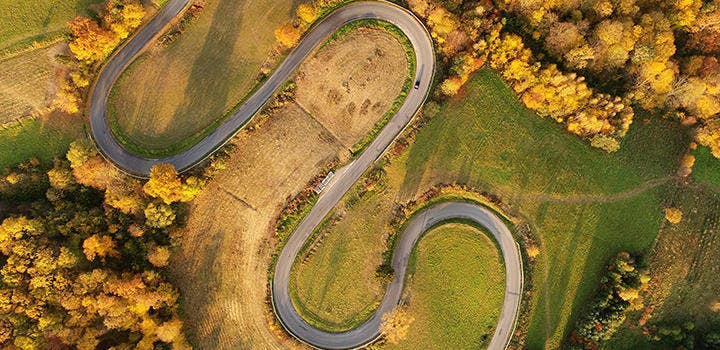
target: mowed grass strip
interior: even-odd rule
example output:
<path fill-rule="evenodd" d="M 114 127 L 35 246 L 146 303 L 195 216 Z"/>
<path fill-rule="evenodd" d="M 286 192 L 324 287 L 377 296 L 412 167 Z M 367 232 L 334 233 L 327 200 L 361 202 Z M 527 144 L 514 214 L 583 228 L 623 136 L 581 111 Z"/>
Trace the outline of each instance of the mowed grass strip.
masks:
<path fill-rule="evenodd" d="M 28 0 L 14 1 L 9 0 L 0 2 L 0 52 L 19 41 L 36 40 L 41 40 L 43 36 L 63 31 L 66 27 L 66 23 L 77 15 L 86 15 L 90 5 L 100 3 L 100 0 Z"/>
<path fill-rule="evenodd" d="M 371 315 L 384 292 L 384 282 L 375 275 L 388 234 L 387 225 L 397 204 L 412 200 L 436 183 L 461 183 L 499 195 L 515 209 L 514 215 L 526 218 L 539 234 L 542 249 L 533 271 L 532 305 L 526 342 L 529 348 L 559 348 L 587 300 L 592 294 L 608 260 L 619 251 L 646 252 L 652 245 L 661 224 L 664 190 L 673 175 L 689 141 L 687 130 L 672 122 L 650 117 L 649 124 L 635 123 L 625 140 L 621 151 L 610 155 L 589 147 L 587 142 L 568 134 L 552 121 L 540 118 L 523 107 L 509 87 L 489 69 L 484 69 L 473 76 L 460 96 L 442 105 L 439 112 L 419 131 L 414 145 L 384 168 L 386 175 L 383 186 L 359 200 L 351 193 L 344 198 L 333 215 L 340 220 L 321 232 L 311 249 L 312 255 L 297 262 L 295 268 L 298 278 L 291 282 L 298 291 L 296 303 L 311 312 L 303 316 L 329 328 L 339 324 L 352 325 L 363 321 L 362 316 Z"/>
<path fill-rule="evenodd" d="M 201 14 L 179 38 L 168 46 L 153 48 L 134 62 L 113 87 L 109 103 L 109 121 L 118 137 L 134 152 L 149 155 L 165 155 L 178 152 L 192 145 L 207 129 L 217 125 L 227 111 L 244 98 L 256 85 L 261 69 L 276 46 L 273 30 L 294 16 L 294 0 L 214 0 L 209 2 Z"/>
<path fill-rule="evenodd" d="M 387 349 L 477 349 L 486 348 L 494 332 L 504 299 L 505 274 L 501 255 L 495 243 L 485 231 L 464 223 L 448 223 L 430 230 L 422 237 L 413 253 L 409 266 L 406 292 L 409 302 L 407 306 L 409 315 L 415 319 L 410 326 L 406 341 L 399 345 L 388 344 Z"/>

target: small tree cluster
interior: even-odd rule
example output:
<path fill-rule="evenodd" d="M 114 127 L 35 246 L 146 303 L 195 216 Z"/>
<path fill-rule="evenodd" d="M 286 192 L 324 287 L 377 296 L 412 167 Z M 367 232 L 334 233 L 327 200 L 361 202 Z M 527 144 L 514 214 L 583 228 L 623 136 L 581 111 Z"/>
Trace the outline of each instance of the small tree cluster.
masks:
<path fill-rule="evenodd" d="M 500 17 L 489 2 L 476 1 L 456 2 L 451 2 L 435 0 L 409 0 L 408 7 L 421 18 L 425 20 L 443 61 L 449 68 L 448 76 L 440 86 L 441 93 L 446 96 L 454 96 L 469 79 L 471 74 L 481 68 L 485 64 L 487 53 L 487 42 L 498 36 L 502 27 Z"/>
<path fill-rule="evenodd" d="M 277 40 L 281 47 L 285 49 L 293 47 L 297 45 L 302 35 L 310 26 L 313 22 L 330 9 L 347 0 L 311 0 L 297 6 L 296 13 L 297 18 L 291 22 L 282 25 L 276 29 L 274 33 Z"/>
<path fill-rule="evenodd" d="M 527 49 L 519 35 L 507 34 L 492 44 L 489 62 L 491 67 L 500 71 L 503 77 L 520 96 L 526 106 L 540 115 L 551 118 L 565 125 L 567 130 L 573 134 L 592 139 L 592 145 L 610 152 L 617 150 L 618 146 L 616 138 L 624 136 L 633 120 L 634 112 L 627 101 L 623 101 L 621 98 L 597 93 L 586 85 L 583 77 L 579 77 L 574 73 L 564 74 L 553 64 L 543 66 L 533 60 L 531 51 Z"/>
<path fill-rule="evenodd" d="M 394 344 L 398 344 L 407 337 L 410 326 L 414 320 L 414 317 L 410 315 L 405 307 L 397 306 L 391 311 L 382 316 L 381 333 L 387 342 Z"/>
<path fill-rule="evenodd" d="M 636 258 L 622 251 L 607 268 L 606 275 L 602 277 L 600 287 L 587 311 L 579 320 L 571 337 L 571 343 L 589 349 L 597 348 L 599 343 L 610 338 L 626 318 L 626 312 L 634 306 L 638 309 L 642 305 L 639 295 L 640 290 L 646 288 L 649 278 L 639 264 Z"/>
<path fill-rule="evenodd" d="M 97 65 L 108 57 L 115 49 L 123 39 L 127 38 L 132 31 L 140 25 L 145 15 L 145 9 L 138 0 L 108 0 L 99 14 L 100 21 L 80 16 L 72 20 L 68 25 L 71 37 L 69 44 L 70 51 L 73 59 L 72 68 L 68 79 L 64 80 L 55 101 L 55 106 L 66 113 L 73 114 L 79 112 L 84 92 L 90 84 Z"/>

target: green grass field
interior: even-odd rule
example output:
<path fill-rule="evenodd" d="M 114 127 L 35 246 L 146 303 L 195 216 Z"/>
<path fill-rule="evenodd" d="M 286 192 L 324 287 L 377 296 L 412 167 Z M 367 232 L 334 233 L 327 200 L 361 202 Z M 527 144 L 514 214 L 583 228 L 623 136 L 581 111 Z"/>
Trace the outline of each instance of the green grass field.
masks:
<path fill-rule="evenodd" d="M 36 157 L 44 161 L 49 161 L 56 157 L 61 157 L 66 153 L 70 143 L 77 138 L 82 136 L 82 125 L 79 121 L 74 120 L 66 126 L 55 125 L 63 121 L 53 122 L 48 122 L 38 119 L 26 119 L 19 125 L 10 127 L 6 129 L 0 129 L 0 169 L 14 166 L 31 158 Z"/>
<path fill-rule="evenodd" d="M 693 168 L 693 171 L 691 175 L 695 180 L 701 183 L 705 183 L 720 188 L 720 160 L 714 157 L 708 147 L 697 147 L 699 148 L 691 153 L 696 157 L 696 162 Z"/>
<path fill-rule="evenodd" d="M 294 0 L 265 1 L 259 0 L 218 0 L 209 2 L 201 14 L 179 38 L 168 46 L 152 49 L 134 62 L 113 87 L 109 104 L 109 118 L 114 131 L 133 150 L 147 150 L 159 152 L 177 152 L 196 136 L 213 125 L 254 87 L 262 67 L 275 47 L 274 29 L 294 16 Z"/>
<path fill-rule="evenodd" d="M 387 226 L 394 204 L 407 202 L 437 183 L 461 183 L 499 195 L 515 209 L 514 215 L 524 217 L 538 232 L 541 243 L 541 253 L 533 269 L 533 298 L 527 340 L 528 348 L 559 347 L 592 293 L 607 261 L 619 251 L 645 252 L 651 247 L 661 224 L 663 195 L 689 140 L 686 130 L 671 122 L 655 118 L 647 125 L 635 124 L 624 141 L 622 150 L 612 155 L 593 149 L 584 141 L 568 134 L 551 120 L 543 120 L 524 108 L 509 88 L 491 70 L 483 69 L 475 75 L 462 95 L 442 105 L 439 113 L 420 130 L 415 143 L 402 155 L 385 167 L 386 179 L 377 191 L 358 201 L 349 193 L 334 214 L 339 220 L 321 232 L 310 256 L 296 264 L 294 287 L 298 292 L 296 301 L 315 323 L 322 326 L 357 324 L 370 314 L 384 292 L 382 281 L 373 276 L 388 234 Z"/>
<path fill-rule="evenodd" d="M 41 39 L 45 35 L 52 34 L 65 30 L 67 22 L 71 20 L 77 15 L 87 14 L 88 6 L 100 2 L 100 0 L 25 0 L 21 1 L 0 1 L 0 51 L 21 42 Z"/>
<path fill-rule="evenodd" d="M 414 318 L 405 342 L 396 346 L 388 344 L 388 349 L 478 349 L 486 347 L 495 329 L 503 301 L 505 280 L 503 263 L 496 244 L 485 232 L 466 224 L 451 223 L 429 230 L 419 242 L 411 258 L 407 289 L 409 296 L 408 313 Z"/>

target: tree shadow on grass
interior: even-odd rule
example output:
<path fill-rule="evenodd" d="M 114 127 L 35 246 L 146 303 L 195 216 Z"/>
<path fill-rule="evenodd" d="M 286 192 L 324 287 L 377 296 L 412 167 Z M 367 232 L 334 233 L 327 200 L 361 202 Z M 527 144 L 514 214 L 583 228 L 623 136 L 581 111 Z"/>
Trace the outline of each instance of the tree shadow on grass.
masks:
<path fill-rule="evenodd" d="M 234 53 L 237 41 L 236 33 L 240 32 L 242 24 L 244 6 L 243 2 L 229 1 L 220 1 L 213 15 L 212 22 L 206 36 L 204 45 L 192 66 L 187 85 L 185 89 L 183 102 L 174 113 L 172 120 L 179 120 L 183 119 L 205 121 L 204 123 L 197 123 L 194 131 L 199 131 L 211 123 L 214 118 L 218 118 L 223 115 L 232 84 L 231 76 Z M 222 74 L 208 75 L 208 67 L 221 67 L 226 71 Z M 212 98 L 197 98 L 200 96 L 212 96 Z M 193 114 L 203 114 L 194 118 Z"/>

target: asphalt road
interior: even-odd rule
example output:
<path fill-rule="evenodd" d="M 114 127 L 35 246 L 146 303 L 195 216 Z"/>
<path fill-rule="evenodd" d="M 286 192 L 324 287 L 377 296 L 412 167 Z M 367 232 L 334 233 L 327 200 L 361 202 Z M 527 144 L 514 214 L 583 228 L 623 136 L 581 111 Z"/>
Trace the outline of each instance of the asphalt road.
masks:
<path fill-rule="evenodd" d="M 289 239 L 278 259 L 272 286 L 273 306 L 283 326 L 298 339 L 315 347 L 331 349 L 355 348 L 366 344 L 378 338 L 381 316 L 398 303 L 402 290 L 404 273 L 409 255 L 419 236 L 433 223 L 451 218 L 466 218 L 475 221 L 489 229 L 501 244 L 506 265 L 507 287 L 504 306 L 490 349 L 503 349 L 510 339 L 520 301 L 519 294 L 522 289 L 522 268 L 517 249 L 508 230 L 497 217 L 485 209 L 460 203 L 454 203 L 433 207 L 423 214 L 424 220 L 409 226 L 418 229 L 402 235 L 410 241 L 398 245 L 392 262 L 397 275 L 390 284 L 379 310 L 363 325 L 347 332 L 331 333 L 314 328 L 299 316 L 290 299 L 288 285 L 292 265 L 299 250 L 315 228 L 366 170 L 372 165 L 412 119 L 427 96 L 434 71 L 435 60 L 431 37 L 421 22 L 407 10 L 386 2 L 374 1 L 354 2 L 335 11 L 314 27 L 258 91 L 225 122 L 189 150 L 167 158 L 151 159 L 136 156 L 124 149 L 111 132 L 106 118 L 107 102 L 110 89 L 121 73 L 173 18 L 177 17 L 191 0 L 170 0 L 164 8 L 106 64 L 91 92 L 89 114 L 93 137 L 104 156 L 128 173 L 145 177 L 154 164 L 168 163 L 183 172 L 200 162 L 230 139 L 263 105 L 309 54 L 331 34 L 347 23 L 362 19 L 380 19 L 394 24 L 409 38 L 416 55 L 415 81 L 420 81 L 416 89 L 411 89 L 403 105 L 363 153 L 336 174 L 332 182 L 326 187 L 313 208 Z"/>

